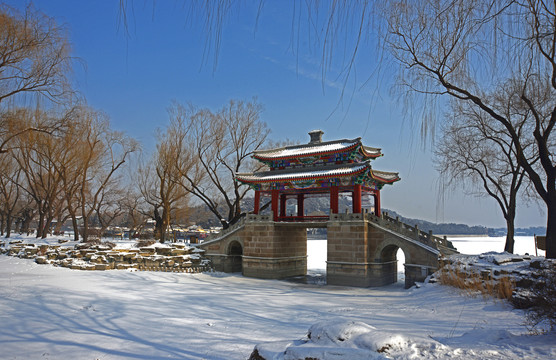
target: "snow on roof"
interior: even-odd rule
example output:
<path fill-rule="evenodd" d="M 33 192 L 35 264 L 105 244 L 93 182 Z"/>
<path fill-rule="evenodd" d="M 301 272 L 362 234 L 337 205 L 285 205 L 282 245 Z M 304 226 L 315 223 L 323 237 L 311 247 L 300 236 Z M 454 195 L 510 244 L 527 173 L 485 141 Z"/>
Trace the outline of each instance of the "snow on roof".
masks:
<path fill-rule="evenodd" d="M 257 183 L 261 182 L 284 181 L 298 181 L 310 179 L 316 179 L 351 176 L 369 170 L 373 179 L 386 183 L 394 182 L 399 180 L 398 173 L 373 170 L 368 162 L 361 163 L 349 163 L 301 168 L 278 170 L 273 170 L 261 172 L 236 174 L 236 179 L 242 182 Z"/>
<path fill-rule="evenodd" d="M 361 145 L 361 138 L 358 138 L 350 140 L 346 139 L 340 140 L 291 146 L 281 148 L 259 151 L 255 152 L 254 157 L 258 159 L 266 160 L 275 160 L 287 158 L 310 156 L 320 154 L 328 154 L 337 153 L 354 149 L 356 146 Z M 371 147 L 363 146 L 364 150 L 369 156 L 376 157 L 381 155 L 380 149 Z"/>
<path fill-rule="evenodd" d="M 344 176 L 352 175 L 371 167 L 366 161 L 362 163 L 352 163 L 336 165 L 337 164 L 332 165 L 313 167 L 279 170 L 274 170 L 249 174 L 237 174 L 236 177 L 239 181 L 246 182 L 260 182 L 283 181 L 291 180 L 290 181 L 309 179 Z"/>
<path fill-rule="evenodd" d="M 294 146 L 290 146 L 282 148 L 260 151 L 255 153 L 255 158 L 271 159 L 275 159 L 291 157 L 306 156 L 321 153 L 332 153 L 347 149 L 357 144 L 352 140 L 342 140 L 330 142 L 309 144 Z"/>

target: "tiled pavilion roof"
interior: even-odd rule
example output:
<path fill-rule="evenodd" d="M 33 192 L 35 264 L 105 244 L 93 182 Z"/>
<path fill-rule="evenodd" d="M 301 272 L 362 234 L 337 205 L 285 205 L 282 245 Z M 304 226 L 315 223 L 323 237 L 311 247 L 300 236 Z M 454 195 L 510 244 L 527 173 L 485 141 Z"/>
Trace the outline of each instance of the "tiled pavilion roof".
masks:
<path fill-rule="evenodd" d="M 349 177 L 361 174 L 368 171 L 371 178 L 382 183 L 392 183 L 399 180 L 398 173 L 379 171 L 373 170 L 369 162 L 363 162 L 361 163 L 352 163 L 334 164 L 323 166 L 317 166 L 301 168 L 277 170 L 266 171 L 254 173 L 236 174 L 236 179 L 241 182 L 246 183 L 285 182 L 311 180 L 344 177 Z"/>
<path fill-rule="evenodd" d="M 263 161 L 267 160 L 268 161 L 316 156 L 347 152 L 354 151 L 358 146 L 363 156 L 372 159 L 382 156 L 381 149 L 361 145 L 361 138 L 357 138 L 350 140 L 347 139 L 299 145 L 282 147 L 282 148 L 258 151 L 253 156 L 254 158 Z"/>

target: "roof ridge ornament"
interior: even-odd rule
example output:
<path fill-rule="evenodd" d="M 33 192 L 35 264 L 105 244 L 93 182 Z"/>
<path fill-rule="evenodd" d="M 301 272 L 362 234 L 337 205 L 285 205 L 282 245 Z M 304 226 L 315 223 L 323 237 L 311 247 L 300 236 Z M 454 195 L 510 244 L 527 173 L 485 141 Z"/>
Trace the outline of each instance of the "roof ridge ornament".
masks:
<path fill-rule="evenodd" d="M 322 135 L 325 133 L 321 130 L 317 129 L 318 130 L 313 130 L 308 133 L 310 136 L 310 140 L 309 144 L 314 144 L 323 142 L 322 141 Z"/>

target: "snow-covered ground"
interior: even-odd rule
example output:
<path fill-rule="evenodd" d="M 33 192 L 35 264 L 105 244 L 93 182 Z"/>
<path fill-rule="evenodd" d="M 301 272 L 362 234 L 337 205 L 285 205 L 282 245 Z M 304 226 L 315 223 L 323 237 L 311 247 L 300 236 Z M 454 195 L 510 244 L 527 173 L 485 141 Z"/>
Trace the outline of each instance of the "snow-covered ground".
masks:
<path fill-rule="evenodd" d="M 556 359 L 556 334 L 530 336 L 524 322 L 524 313 L 502 302 L 462 296 L 459 290 L 432 284 L 406 290 L 401 283 L 381 288 L 367 289 L 302 284 L 284 281 L 262 280 L 220 273 L 197 274 L 153 272 L 109 271 L 83 271 L 36 264 L 32 261 L 0 255 L 0 359 L 247 359 L 257 344 L 261 353 L 283 359 L 314 355 L 324 359 L 422 359 Z M 312 250 L 313 240 L 309 244 L 309 255 L 327 250 Z M 479 237 L 473 248 L 477 249 L 482 243 Z M 310 328 L 311 338 L 306 337 Z"/>

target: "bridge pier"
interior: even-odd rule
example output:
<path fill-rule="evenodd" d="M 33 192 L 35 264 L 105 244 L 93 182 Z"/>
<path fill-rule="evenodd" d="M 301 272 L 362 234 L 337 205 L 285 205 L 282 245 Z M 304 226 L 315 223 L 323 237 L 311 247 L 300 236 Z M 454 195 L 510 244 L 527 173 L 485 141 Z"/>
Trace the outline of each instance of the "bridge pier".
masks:
<path fill-rule="evenodd" d="M 306 275 L 307 269 L 307 240 L 306 229 L 293 224 L 270 221 L 262 221 L 258 222 L 246 222 L 244 234 L 246 240 L 243 256 L 243 275 L 251 277 L 269 279 L 280 279 L 289 277 Z"/>
<path fill-rule="evenodd" d="M 373 232 L 365 218 L 365 214 L 332 214 L 327 226 L 327 284 L 360 287 L 372 287 L 388 285 L 397 281 L 397 261 L 393 260 L 383 261 L 373 258 L 372 250 L 376 247 L 376 238 L 372 236 Z"/>
<path fill-rule="evenodd" d="M 408 264 L 404 264 L 405 270 L 405 287 L 408 288 L 412 286 L 417 282 L 424 282 L 427 277 L 436 271 L 436 268 L 429 266 L 420 265 L 412 264 Z"/>

